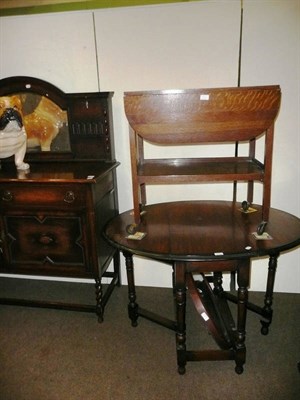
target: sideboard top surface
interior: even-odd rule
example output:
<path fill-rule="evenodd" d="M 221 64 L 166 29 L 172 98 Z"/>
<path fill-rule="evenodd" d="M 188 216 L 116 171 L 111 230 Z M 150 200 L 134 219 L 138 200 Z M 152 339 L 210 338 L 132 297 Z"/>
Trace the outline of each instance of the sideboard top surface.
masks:
<path fill-rule="evenodd" d="M 13 164 L 9 163 L 3 163 L 0 170 L 0 183 L 17 182 L 21 184 L 24 183 L 34 182 L 36 183 L 41 182 L 45 183 L 54 182 L 59 182 L 63 183 L 76 181 L 76 183 L 91 183 L 96 182 L 119 165 L 119 163 L 114 161 L 110 162 L 82 162 L 78 163 L 62 162 L 50 162 L 44 163 L 32 162 L 30 165 L 30 170 L 27 172 L 17 170 Z"/>

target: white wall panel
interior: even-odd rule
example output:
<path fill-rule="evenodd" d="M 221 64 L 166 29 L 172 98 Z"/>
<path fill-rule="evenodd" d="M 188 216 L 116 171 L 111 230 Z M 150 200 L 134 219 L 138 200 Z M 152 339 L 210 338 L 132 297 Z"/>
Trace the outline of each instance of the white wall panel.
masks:
<path fill-rule="evenodd" d="M 237 85 L 239 26 L 240 9 L 239 2 L 230 0 L 228 1 L 209 1 L 193 2 L 186 4 L 163 5 L 102 10 L 95 11 L 95 17 L 97 30 L 100 77 L 102 89 L 118 88 L 120 90 L 134 90 L 186 88 Z"/>
<path fill-rule="evenodd" d="M 244 19 L 241 85 L 257 85 L 280 84 L 282 92 L 282 100 L 280 112 L 276 122 L 273 161 L 272 192 L 271 203 L 273 207 L 287 211 L 300 217 L 300 0 L 262 0 L 258 1 L 244 0 Z M 300 249 L 281 255 L 279 262 L 275 290 L 283 292 L 300 292 Z M 252 279 L 255 283 L 252 288 L 264 290 L 265 260 L 254 261 Z M 280 227 L 285 230 L 289 227 Z"/>
<path fill-rule="evenodd" d="M 123 91 L 222 86 L 236 86 L 237 82 L 240 10 L 238 1 L 205 1 L 185 4 L 164 5 L 103 10 L 98 10 L 95 15 L 101 90 L 115 90 L 114 107 L 117 158 L 123 164 L 119 169 L 120 210 L 124 210 L 132 207 L 131 177 L 130 168 L 128 134 L 128 125 L 123 109 Z M 149 199 L 161 201 L 170 199 L 170 187 L 160 187 L 150 191 Z M 176 198 L 186 195 L 187 190 L 179 186 L 172 188 Z M 204 190 L 194 185 L 188 189 L 192 196 L 198 196 Z M 184 148 L 188 156 L 196 155 L 195 148 Z M 164 155 L 171 154 L 172 149 L 163 148 Z M 159 150 L 150 148 L 150 154 L 155 156 Z M 182 156 L 182 148 L 176 148 L 176 155 Z M 210 188 L 214 195 L 220 192 L 219 188 Z"/>
<path fill-rule="evenodd" d="M 95 46 L 92 13 L 58 13 L 11 17 L 1 17 L 0 22 L 0 78 L 18 75 L 34 76 L 50 82 L 66 92 L 98 91 L 97 76 L 97 66 L 95 54 Z"/>
<path fill-rule="evenodd" d="M 120 211 L 132 208 L 132 195 L 128 132 L 128 125 L 123 109 L 123 91 L 205 87 L 237 86 L 239 34 L 240 22 L 240 1 L 203 1 L 183 4 L 179 4 L 99 10 L 95 12 L 97 42 L 101 90 L 115 90 L 114 102 L 114 118 L 117 158 L 121 163 L 118 172 Z M 212 185 L 185 185 L 165 186 L 161 185 L 148 188 L 148 203 L 175 200 L 186 199 L 188 194 L 189 198 L 217 198 L 223 192 L 232 194 L 232 186 Z M 142 285 L 167 286 L 171 285 L 171 270 L 169 266 L 158 267 L 155 263 L 137 257 L 136 265 L 144 268 L 136 268 L 136 283 Z M 182 156 L 182 147 L 175 149 L 162 148 L 163 154 Z M 192 146 L 184 149 L 188 156 L 196 156 L 197 150 Z M 150 147 L 149 154 L 155 157 L 159 150 Z M 233 148 L 231 154 L 235 154 Z"/>

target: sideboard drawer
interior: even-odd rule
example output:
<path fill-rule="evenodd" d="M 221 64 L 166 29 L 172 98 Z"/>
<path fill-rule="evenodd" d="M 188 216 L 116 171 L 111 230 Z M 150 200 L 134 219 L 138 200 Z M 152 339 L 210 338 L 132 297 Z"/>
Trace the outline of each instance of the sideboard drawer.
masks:
<path fill-rule="evenodd" d="M 49 206 L 64 207 L 73 206 L 77 207 L 86 205 L 87 198 L 87 194 L 84 186 L 80 185 L 42 185 L 32 184 L 30 185 L 0 185 L 0 201 L 1 207 L 16 207 L 33 206 L 37 205 L 40 209 L 41 206 Z"/>

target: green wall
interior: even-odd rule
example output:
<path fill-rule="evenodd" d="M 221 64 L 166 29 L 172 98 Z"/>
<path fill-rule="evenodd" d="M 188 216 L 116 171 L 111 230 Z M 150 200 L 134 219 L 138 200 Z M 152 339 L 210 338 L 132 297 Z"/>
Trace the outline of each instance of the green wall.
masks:
<path fill-rule="evenodd" d="M 148 5 L 166 3 L 175 3 L 188 2 L 191 0 L 89 0 L 77 2 L 65 3 L 61 0 L 61 4 L 51 5 L 46 5 L 23 7 L 8 8 L 4 9 L 0 9 L 0 16 L 19 15 L 29 14 L 46 13 L 68 11 L 81 10 L 98 9 L 103 8 L 124 7 L 131 6 Z"/>

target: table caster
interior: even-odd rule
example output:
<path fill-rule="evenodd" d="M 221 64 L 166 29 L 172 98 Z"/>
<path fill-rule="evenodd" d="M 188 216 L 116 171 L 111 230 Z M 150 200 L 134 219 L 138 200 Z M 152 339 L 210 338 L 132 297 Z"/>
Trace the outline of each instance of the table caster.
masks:
<path fill-rule="evenodd" d="M 242 208 L 244 212 L 247 212 L 250 206 L 250 203 L 249 202 L 245 200 L 246 201 L 243 201 L 241 205 L 242 205 Z"/>
<path fill-rule="evenodd" d="M 266 221 L 263 221 L 258 225 L 257 229 L 257 233 L 258 235 L 262 235 L 264 233 L 266 225 L 267 225 L 267 222 Z"/>
<path fill-rule="evenodd" d="M 136 224 L 129 224 L 131 225 L 127 225 L 126 228 L 126 232 L 131 235 L 135 234 L 136 233 L 138 229 L 138 225 Z"/>

